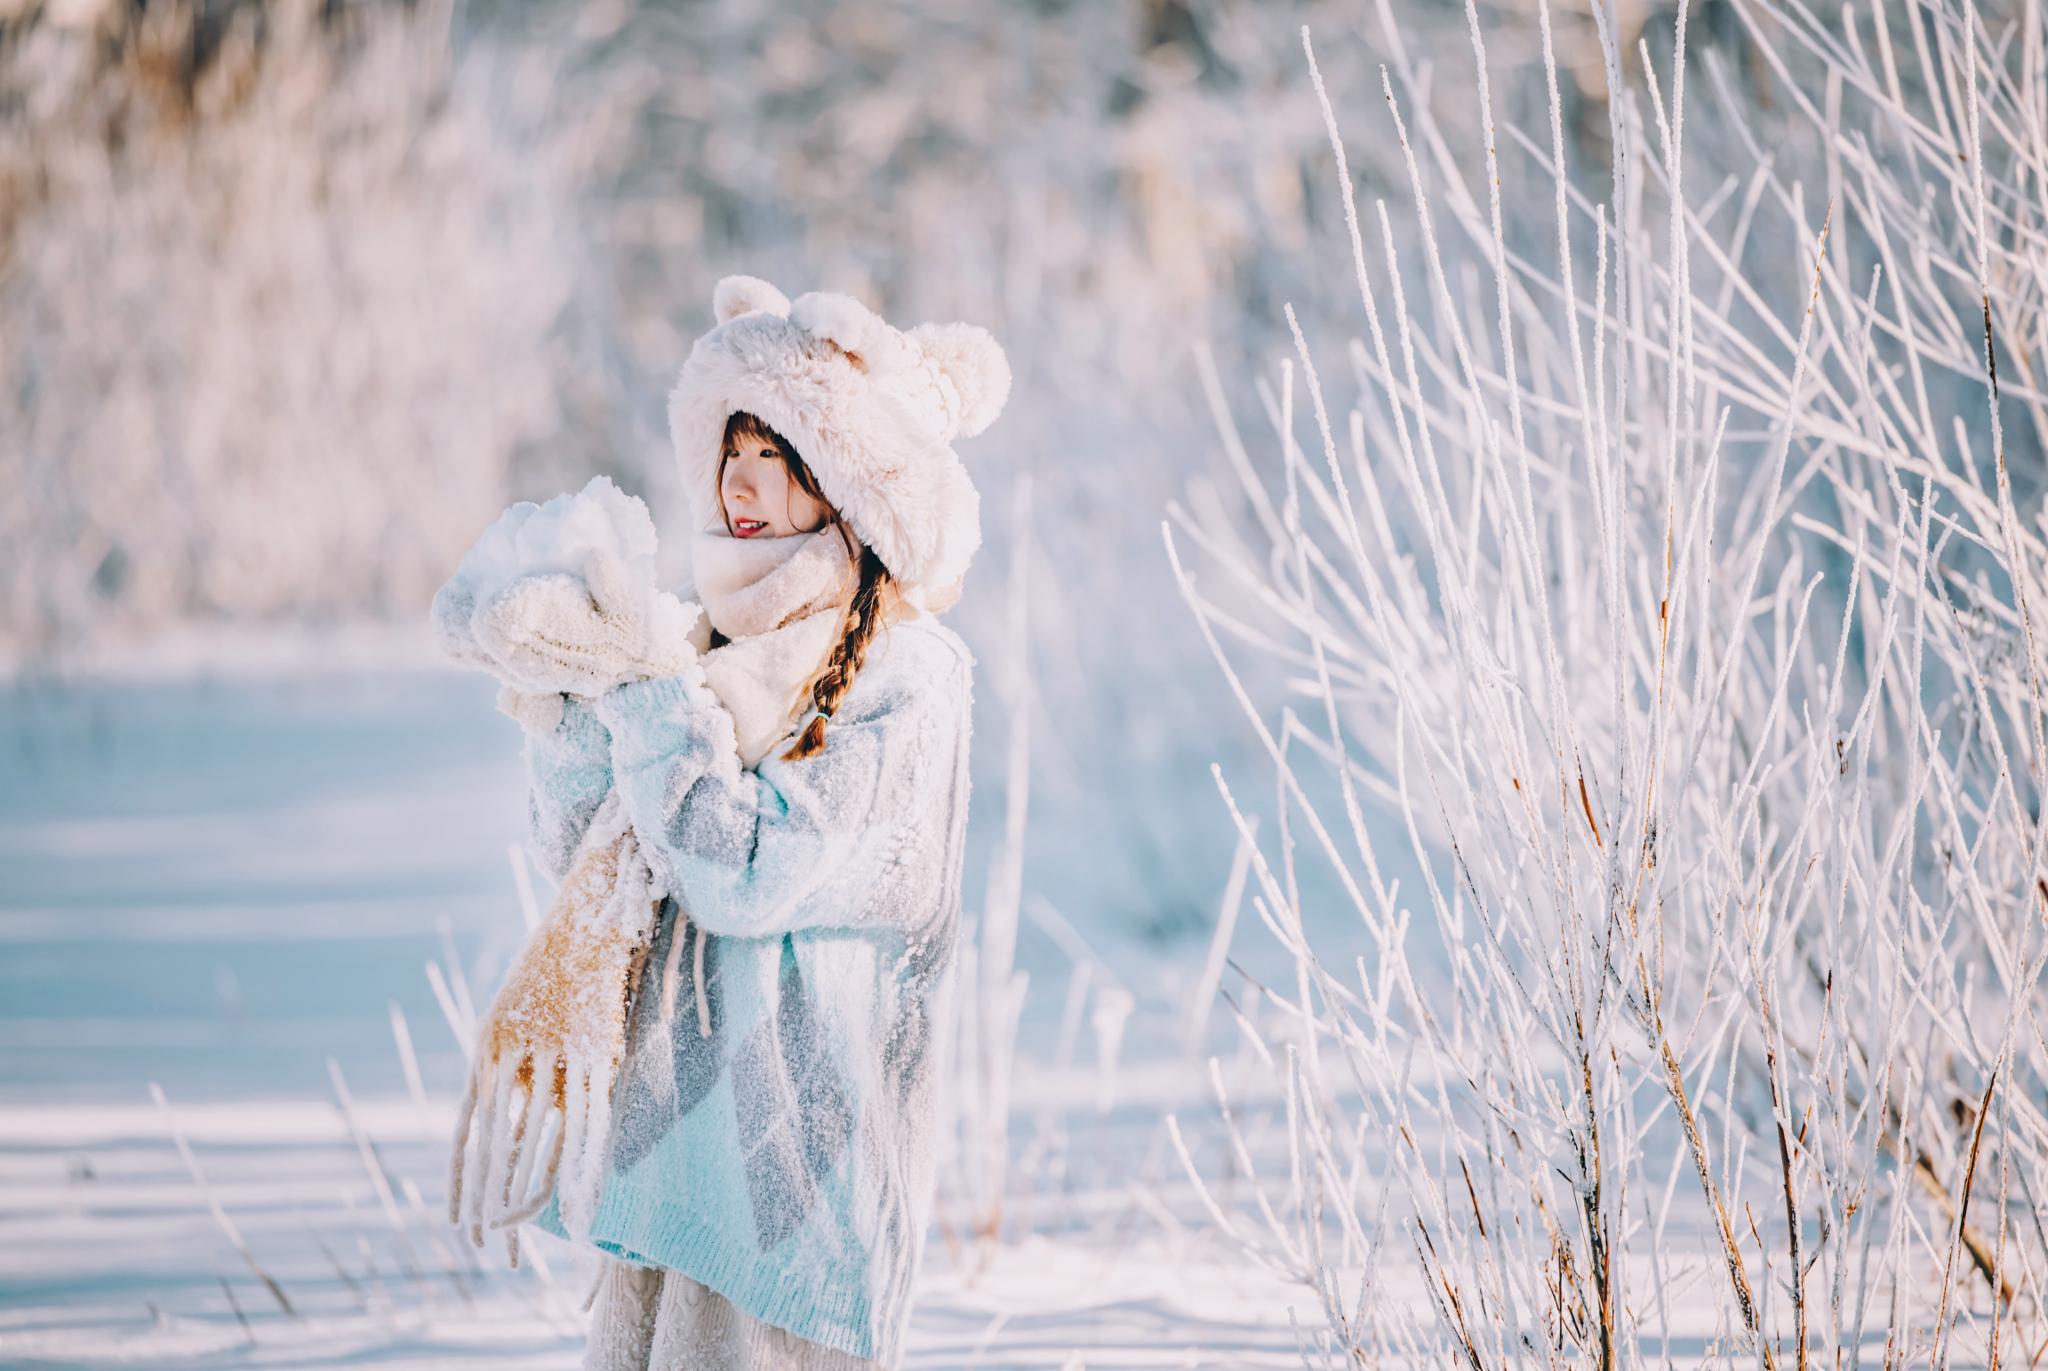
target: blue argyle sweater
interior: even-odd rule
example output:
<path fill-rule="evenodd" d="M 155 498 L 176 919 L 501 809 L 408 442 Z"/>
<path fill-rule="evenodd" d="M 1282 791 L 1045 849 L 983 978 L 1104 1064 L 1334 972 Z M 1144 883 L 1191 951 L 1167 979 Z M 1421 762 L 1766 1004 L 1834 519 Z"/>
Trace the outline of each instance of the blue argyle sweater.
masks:
<path fill-rule="evenodd" d="M 622 685 L 587 704 L 571 699 L 557 728 L 527 737 L 531 832 L 559 877 L 607 790 L 617 785 L 655 876 L 670 892 L 630 1010 L 626 1055 L 616 1087 L 611 1158 L 590 1239 L 617 1257 L 687 1273 L 757 1318 L 810 1340 L 893 1368 L 899 1361 L 934 1188 L 937 1099 L 950 1030 L 967 804 L 973 658 L 957 635 L 927 614 L 884 629 L 829 724 L 822 753 L 793 763 L 772 752 L 754 771 L 739 766 L 731 717 L 706 686 L 678 677 Z M 699 932 L 711 1035 L 700 1034 L 695 978 Z M 552 1202 L 537 1222 L 566 1237 Z M 678 984 L 663 994 L 671 961 Z M 687 944 L 670 957 L 680 926 Z"/>

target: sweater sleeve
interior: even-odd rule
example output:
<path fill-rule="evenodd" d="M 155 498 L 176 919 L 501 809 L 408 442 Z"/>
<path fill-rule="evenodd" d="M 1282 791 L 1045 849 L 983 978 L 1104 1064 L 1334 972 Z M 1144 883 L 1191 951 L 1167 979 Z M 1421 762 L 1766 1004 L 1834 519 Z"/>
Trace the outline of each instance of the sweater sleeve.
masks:
<path fill-rule="evenodd" d="M 525 759 L 528 776 L 528 832 L 539 848 L 547 871 L 558 881 L 565 876 L 576 850 L 612 784 L 611 739 L 607 729 L 584 700 L 565 695 L 559 723 L 545 731 L 528 730 L 525 735 Z"/>
<path fill-rule="evenodd" d="M 822 752 L 801 760 L 784 760 L 785 744 L 749 770 L 739 764 L 732 718 L 708 687 L 676 677 L 620 685 L 597 699 L 595 709 L 612 732 L 613 768 L 623 801 L 649 859 L 688 917 L 713 934 L 758 937 L 807 928 L 864 926 L 879 921 L 909 930 L 922 908 L 919 834 L 951 778 L 965 680 L 940 678 L 891 684 L 832 718 Z"/>

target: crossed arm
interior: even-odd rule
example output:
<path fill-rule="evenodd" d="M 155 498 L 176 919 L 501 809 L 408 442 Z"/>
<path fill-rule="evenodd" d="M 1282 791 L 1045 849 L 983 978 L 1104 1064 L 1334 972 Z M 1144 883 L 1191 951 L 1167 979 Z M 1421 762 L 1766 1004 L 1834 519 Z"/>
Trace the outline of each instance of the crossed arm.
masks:
<path fill-rule="evenodd" d="M 752 771 L 739 764 L 732 719 L 708 687 L 675 676 L 617 686 L 588 703 L 571 699 L 557 730 L 528 740 L 531 830 L 559 875 L 608 789 L 616 785 L 655 873 L 695 923 L 716 935 L 769 936 L 807 927 L 856 926 L 860 916 L 892 905 L 875 897 L 876 883 L 889 879 L 949 791 L 959 747 L 965 745 L 967 686 L 964 663 L 957 678 L 893 685 L 835 716 L 820 754 L 792 762 L 772 753 Z"/>

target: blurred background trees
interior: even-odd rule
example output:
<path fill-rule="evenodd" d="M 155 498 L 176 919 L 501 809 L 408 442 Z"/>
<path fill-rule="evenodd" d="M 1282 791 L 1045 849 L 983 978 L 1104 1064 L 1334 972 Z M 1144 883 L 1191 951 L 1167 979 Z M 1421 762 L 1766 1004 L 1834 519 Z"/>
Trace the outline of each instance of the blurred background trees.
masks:
<path fill-rule="evenodd" d="M 414 630 L 435 587 L 476 532 L 511 499 L 543 498 L 603 471 L 647 498 L 664 525 L 679 515 L 662 402 L 722 274 L 857 294 L 892 318 L 984 321 L 1008 346 L 1018 377 L 1008 412 L 966 455 L 984 493 L 987 548 L 952 619 L 992 668 L 1024 651 L 1036 678 L 1037 867 L 1123 911 L 1139 936 L 1198 928 L 1226 869 L 1228 842 L 1188 843 L 1185 794 L 1246 740 L 1221 733 L 1201 645 L 1186 629 L 1157 536 L 1164 503 L 1177 496 L 1218 530 L 1254 519 L 1219 450 L 1209 402 L 1268 406 L 1291 301 L 1312 343 L 1351 335 L 1342 206 L 1297 30 L 1313 27 L 1340 123 L 1380 128 L 1380 63 L 1412 64 L 1439 119 L 1424 159 L 1470 167 L 1479 147 L 1462 6 L 1306 3 L 1281 8 L 1234 0 L 821 3 L 316 3 L 312 0 L 0 0 L 0 614 L 0 661 L 51 672 L 194 625 L 320 632 L 369 619 Z M 1554 12 L 1566 130 L 1586 195 L 1601 198 L 1611 132 L 1603 60 L 1590 10 Z M 1484 5 L 1498 123 L 1543 131 L 1548 119 L 1534 6 Z M 1030 630 L 1019 643 L 1000 630 L 1015 481 L 1035 479 Z M 1754 159 L 1705 99 L 1689 115 L 1688 162 L 1706 182 Z M 1738 84 L 1763 70 L 1722 0 L 1691 7 L 1691 43 L 1726 48 Z M 1398 149 L 1375 135 L 1349 148 L 1361 206 L 1401 183 Z M 1614 9 L 1613 45 L 1632 72 L 1643 32 L 1668 32 L 1671 10 L 1630 2 Z M 1551 233 L 1546 186 L 1508 216 L 1509 245 L 1535 253 Z M 1759 80 L 1742 93 L 1767 140 L 1778 98 Z M 1797 258 L 1766 225 L 1744 249 L 1781 266 Z M 1503 165 L 1526 176 L 1528 153 L 1503 137 Z"/>

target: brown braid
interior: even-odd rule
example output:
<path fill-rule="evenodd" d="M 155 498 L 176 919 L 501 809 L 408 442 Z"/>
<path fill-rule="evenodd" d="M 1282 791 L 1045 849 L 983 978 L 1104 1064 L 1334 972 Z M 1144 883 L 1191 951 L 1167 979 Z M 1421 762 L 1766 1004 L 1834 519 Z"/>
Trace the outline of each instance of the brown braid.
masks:
<path fill-rule="evenodd" d="M 827 716 L 837 709 L 863 664 L 868 648 L 888 616 L 899 602 L 894 580 L 873 549 L 861 544 L 859 556 L 860 583 L 844 611 L 844 632 L 818 676 L 813 679 L 809 696 L 818 711 L 789 750 L 782 755 L 784 760 L 802 760 L 823 750 Z"/>

